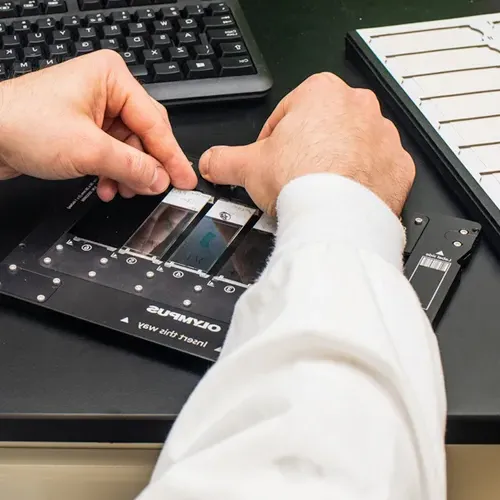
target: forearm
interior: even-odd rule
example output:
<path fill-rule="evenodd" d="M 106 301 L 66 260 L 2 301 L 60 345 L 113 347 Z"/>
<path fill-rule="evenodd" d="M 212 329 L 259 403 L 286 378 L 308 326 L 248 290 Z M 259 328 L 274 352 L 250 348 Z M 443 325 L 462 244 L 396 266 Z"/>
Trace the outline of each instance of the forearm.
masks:
<path fill-rule="evenodd" d="M 444 393 L 438 352 L 434 335 L 413 291 L 401 273 L 402 229 L 396 219 L 373 194 L 342 178 L 323 176 L 302 179 L 286 187 L 279 201 L 279 228 L 275 252 L 261 279 L 240 299 L 221 359 L 200 384 L 175 424 L 144 499 L 261 498 L 341 498 L 345 500 L 430 499 L 445 500 L 443 447 Z"/>

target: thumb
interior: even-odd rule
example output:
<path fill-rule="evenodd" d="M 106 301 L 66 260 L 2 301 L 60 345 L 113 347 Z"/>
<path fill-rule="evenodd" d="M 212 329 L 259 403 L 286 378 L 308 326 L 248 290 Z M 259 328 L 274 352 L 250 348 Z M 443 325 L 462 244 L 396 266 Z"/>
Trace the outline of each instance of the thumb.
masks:
<path fill-rule="evenodd" d="M 107 177 L 127 186 L 136 192 L 142 194 L 156 194 L 165 191 L 171 182 L 168 174 L 163 167 L 156 159 L 144 152 L 112 137 L 99 129 L 93 141 L 80 162 L 79 169 L 83 174 L 97 175 L 101 177 Z"/>
<path fill-rule="evenodd" d="M 217 146 L 210 149 L 205 152 L 200 159 L 199 164 L 200 174 L 208 181 L 216 184 L 231 185 L 235 185 L 245 187 L 245 183 L 248 173 L 255 169 L 256 165 L 259 161 L 261 149 L 265 140 L 245 146 L 237 146 L 233 147 L 225 146 Z"/>

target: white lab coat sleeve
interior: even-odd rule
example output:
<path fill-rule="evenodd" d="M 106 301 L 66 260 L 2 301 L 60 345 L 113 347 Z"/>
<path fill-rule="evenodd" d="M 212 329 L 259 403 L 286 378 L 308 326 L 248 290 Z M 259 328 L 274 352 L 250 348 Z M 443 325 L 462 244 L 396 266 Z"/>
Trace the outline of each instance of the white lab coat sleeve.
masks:
<path fill-rule="evenodd" d="M 313 174 L 293 181 L 286 186 L 278 199 L 278 227 L 275 248 L 267 267 L 256 284 L 249 288 L 238 302 L 222 355 L 197 387 L 178 418 L 166 442 L 150 483 L 139 500 L 446 500 L 444 447 L 445 397 L 442 370 L 436 338 L 414 292 L 402 273 L 402 253 L 405 237 L 400 221 L 378 197 L 354 181 L 332 174 Z"/>

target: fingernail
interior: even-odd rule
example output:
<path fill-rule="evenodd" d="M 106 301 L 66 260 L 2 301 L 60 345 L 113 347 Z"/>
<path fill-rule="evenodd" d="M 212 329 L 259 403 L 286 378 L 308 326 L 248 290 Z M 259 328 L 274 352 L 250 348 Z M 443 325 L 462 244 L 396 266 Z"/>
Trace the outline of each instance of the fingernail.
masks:
<path fill-rule="evenodd" d="M 150 191 L 157 193 L 162 193 L 168 188 L 170 181 L 169 177 L 166 171 L 161 167 L 157 167 L 154 180 L 150 187 Z"/>
<path fill-rule="evenodd" d="M 211 148 L 204 153 L 203 154 L 200 159 L 199 164 L 200 173 L 205 179 L 210 180 L 209 171 L 208 173 L 210 160 L 213 152 Z"/>

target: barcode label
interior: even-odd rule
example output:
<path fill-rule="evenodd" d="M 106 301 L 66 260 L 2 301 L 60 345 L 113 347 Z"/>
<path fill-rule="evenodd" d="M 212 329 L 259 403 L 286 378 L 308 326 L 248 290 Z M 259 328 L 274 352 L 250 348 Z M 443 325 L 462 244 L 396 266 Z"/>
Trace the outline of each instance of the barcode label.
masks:
<path fill-rule="evenodd" d="M 421 266 L 432 269 L 444 272 L 447 272 L 451 265 L 451 263 L 434 258 L 429 257 L 425 256 L 426 257 L 422 257 L 420 264 Z"/>

